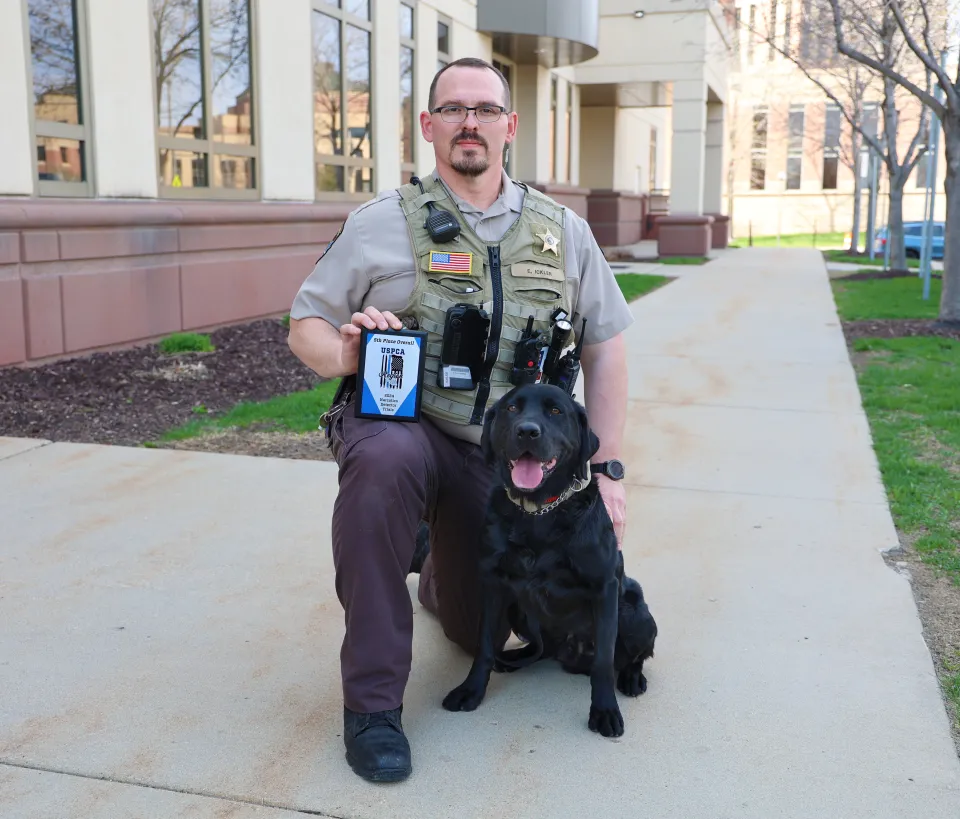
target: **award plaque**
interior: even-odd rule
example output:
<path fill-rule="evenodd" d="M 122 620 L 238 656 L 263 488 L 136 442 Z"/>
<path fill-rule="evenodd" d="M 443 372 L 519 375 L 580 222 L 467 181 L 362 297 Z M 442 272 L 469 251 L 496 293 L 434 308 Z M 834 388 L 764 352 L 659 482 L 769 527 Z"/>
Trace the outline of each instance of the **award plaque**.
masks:
<path fill-rule="evenodd" d="M 427 331 L 400 330 L 374 331 L 362 327 L 358 375 L 358 397 L 355 403 L 356 417 L 376 419 L 415 422 L 419 421 L 424 373 Z"/>

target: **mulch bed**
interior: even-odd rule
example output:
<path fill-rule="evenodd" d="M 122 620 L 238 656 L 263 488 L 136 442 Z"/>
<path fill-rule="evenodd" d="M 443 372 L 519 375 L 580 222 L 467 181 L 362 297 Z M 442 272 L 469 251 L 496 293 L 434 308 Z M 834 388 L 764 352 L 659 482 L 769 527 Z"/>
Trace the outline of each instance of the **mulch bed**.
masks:
<path fill-rule="evenodd" d="M 270 319 L 220 329 L 210 333 L 215 352 L 163 355 L 156 345 L 99 353 L 37 366 L 0 368 L 0 436 L 45 438 L 50 440 L 137 446 L 157 439 L 162 433 L 201 417 L 192 410 L 201 404 L 211 413 L 225 412 L 241 401 L 258 401 L 316 386 L 321 380 L 293 356 L 287 345 L 287 331 L 279 319 Z M 298 436 L 265 435 L 253 431 L 243 434 L 208 436 L 206 440 L 171 444 L 179 448 L 200 448 L 290 457 L 329 458 L 320 441 Z M 932 320 L 876 320 L 842 323 L 848 342 L 867 337 L 937 336 L 960 339 L 960 324 L 947 326 Z"/>
<path fill-rule="evenodd" d="M 918 278 L 917 271 L 899 270 L 879 270 L 863 270 L 849 274 L 839 274 L 837 278 L 851 281 L 864 280 L 906 278 L 909 277 Z M 941 279 L 943 274 L 931 271 L 931 279 Z"/>
<path fill-rule="evenodd" d="M 0 436 L 39 437 L 57 441 L 129 445 L 139 445 L 157 438 L 161 433 L 200 417 L 192 409 L 201 404 L 211 412 L 226 411 L 241 401 L 257 401 L 317 386 L 321 379 L 292 355 L 287 344 L 287 331 L 279 319 L 267 319 L 239 326 L 221 328 L 210 333 L 215 352 L 163 355 L 155 345 L 102 353 L 32 367 L 0 369 Z"/>
<path fill-rule="evenodd" d="M 875 319 L 873 320 L 851 321 L 842 322 L 843 331 L 848 342 L 864 338 L 896 338 L 903 337 L 936 336 L 960 340 L 960 322 L 943 323 L 933 319 L 928 320 L 908 319 Z"/>

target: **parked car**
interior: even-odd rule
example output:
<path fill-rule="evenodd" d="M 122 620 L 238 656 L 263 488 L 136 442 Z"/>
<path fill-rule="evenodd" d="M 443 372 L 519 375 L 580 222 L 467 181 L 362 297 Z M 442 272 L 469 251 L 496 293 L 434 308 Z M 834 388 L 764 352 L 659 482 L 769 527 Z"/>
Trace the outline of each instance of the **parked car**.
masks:
<path fill-rule="evenodd" d="M 920 259 L 923 241 L 924 222 L 904 222 L 904 236 L 905 254 L 908 259 Z M 944 222 L 935 222 L 931 224 L 933 229 L 932 242 L 932 259 L 940 260 L 944 257 L 945 227 Z M 875 233 L 875 253 L 884 253 L 887 239 L 887 227 L 882 227 Z"/>

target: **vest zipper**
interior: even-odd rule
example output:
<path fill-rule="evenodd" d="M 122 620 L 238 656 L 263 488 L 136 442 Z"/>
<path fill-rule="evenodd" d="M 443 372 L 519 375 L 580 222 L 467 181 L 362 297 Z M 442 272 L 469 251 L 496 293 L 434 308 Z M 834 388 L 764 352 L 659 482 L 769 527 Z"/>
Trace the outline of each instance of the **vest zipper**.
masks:
<path fill-rule="evenodd" d="M 484 412 L 490 389 L 490 377 L 499 354 L 499 343 L 502 326 L 502 290 L 500 250 L 499 246 L 490 246 L 488 250 L 492 281 L 493 293 L 493 311 L 484 367 L 483 374 L 479 384 L 475 406 L 470 424 L 482 424 Z"/>

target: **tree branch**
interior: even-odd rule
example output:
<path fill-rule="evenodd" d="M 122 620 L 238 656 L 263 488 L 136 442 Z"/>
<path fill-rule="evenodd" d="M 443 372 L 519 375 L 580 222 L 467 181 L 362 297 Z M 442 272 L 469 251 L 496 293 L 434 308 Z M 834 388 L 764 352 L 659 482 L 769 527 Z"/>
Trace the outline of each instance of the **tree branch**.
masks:
<path fill-rule="evenodd" d="M 828 0 L 833 12 L 835 33 L 838 51 L 842 54 L 868 67 L 892 80 L 907 90 L 935 112 L 940 119 L 945 118 L 946 108 L 930 94 L 890 67 L 884 65 L 875 59 L 848 45 L 844 38 L 842 27 L 842 16 L 838 0 Z"/>
<path fill-rule="evenodd" d="M 913 36 L 901 10 L 899 0 L 889 0 L 889 6 L 894 16 L 907 44 L 928 70 L 934 74 L 943 88 L 953 110 L 960 106 L 960 100 L 945 71 L 940 67 L 939 62 L 930 54 L 935 53 L 929 39 L 929 27 L 930 23 L 925 0 L 920 0 L 920 6 L 925 19 L 924 38 L 929 49 L 931 53 L 926 52 L 919 45 Z"/>

